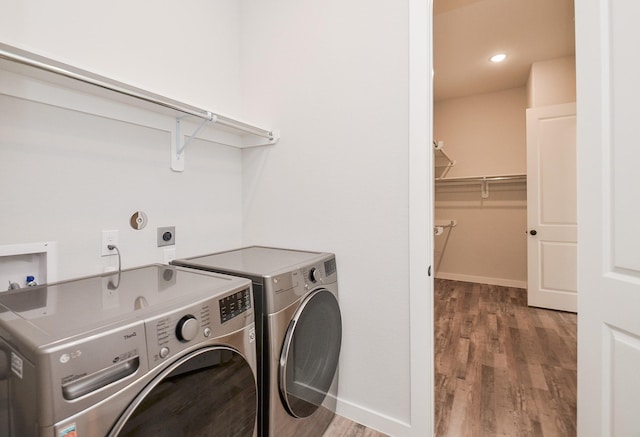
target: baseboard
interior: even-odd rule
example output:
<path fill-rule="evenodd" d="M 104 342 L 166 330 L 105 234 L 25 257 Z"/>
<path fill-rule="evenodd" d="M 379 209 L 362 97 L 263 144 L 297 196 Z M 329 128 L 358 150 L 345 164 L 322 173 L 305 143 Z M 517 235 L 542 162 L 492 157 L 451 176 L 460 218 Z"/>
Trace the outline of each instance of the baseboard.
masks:
<path fill-rule="evenodd" d="M 411 436 L 411 425 L 393 418 L 384 415 L 359 405 L 354 404 L 348 401 L 338 398 L 337 402 L 336 413 L 341 416 L 370 428 L 394 437 Z"/>
<path fill-rule="evenodd" d="M 468 275 L 443 272 L 439 272 L 435 274 L 435 278 L 440 279 L 454 280 L 458 281 L 493 285 L 526 289 L 527 289 L 527 285 L 526 281 L 522 281 L 499 278 L 488 277 Z"/>

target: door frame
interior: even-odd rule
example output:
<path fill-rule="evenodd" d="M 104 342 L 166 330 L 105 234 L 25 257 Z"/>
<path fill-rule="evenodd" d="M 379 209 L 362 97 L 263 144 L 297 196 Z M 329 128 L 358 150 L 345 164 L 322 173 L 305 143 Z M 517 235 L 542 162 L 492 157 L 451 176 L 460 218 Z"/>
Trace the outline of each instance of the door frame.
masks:
<path fill-rule="evenodd" d="M 412 436 L 434 436 L 434 394 L 435 386 L 433 382 L 434 363 L 433 336 L 433 278 L 429 278 L 428 293 L 418 290 L 421 284 L 416 272 L 421 261 L 427 265 L 432 265 L 433 257 L 422 252 L 421 242 L 427 241 L 426 247 L 433 249 L 433 234 L 425 235 L 414 226 L 427 224 L 431 230 L 433 223 L 433 183 L 424 176 L 432 177 L 431 158 L 422 154 L 417 150 L 422 132 L 414 124 L 426 115 L 429 125 L 427 131 L 427 139 L 431 135 L 433 119 L 432 90 L 432 21 L 433 17 L 432 0 L 410 0 L 412 10 L 410 21 L 410 91 L 410 171 L 410 273 L 410 296 L 412 304 L 410 311 L 411 319 L 411 378 L 417 377 L 418 385 L 414 385 L 411 390 L 412 420 Z M 576 48 L 581 43 L 586 46 L 590 40 L 577 32 L 579 20 L 586 18 L 576 13 Z M 421 72 L 428 75 L 429 83 L 425 86 L 412 75 Z M 580 138 L 586 134 L 580 130 L 582 124 L 578 124 L 577 139 L 577 151 L 581 149 Z M 426 198 L 430 200 L 426 211 L 420 211 L 420 202 Z M 585 88 L 577 88 L 576 100 L 580 102 L 582 93 L 589 90 Z M 423 159 L 430 164 L 426 169 L 413 161 Z M 582 64 L 576 55 L 576 77 Z M 427 394 L 422 391 L 425 378 L 430 390 Z M 421 193 L 417 182 L 423 183 L 427 190 Z M 422 375 L 415 373 L 418 365 L 426 366 L 421 369 Z M 427 98 L 427 102 L 418 103 L 418 97 Z M 583 189 L 578 181 L 578 198 Z M 584 249 L 578 246 L 578 260 Z M 417 418 L 416 414 L 424 414 L 425 420 Z M 422 33 L 425 29 L 429 32 L 426 39 Z M 427 332 L 427 342 L 421 333 Z M 426 12 L 427 20 L 419 15 Z M 578 426 L 580 430 L 580 415 L 578 414 Z M 580 264 L 577 273 L 580 279 Z M 424 320 L 415 320 L 420 315 Z M 579 102 L 577 112 L 581 112 Z M 428 294 L 431 300 L 424 298 Z M 414 308 L 420 306 L 420 311 Z M 600 1 L 590 0 L 591 3 Z"/>
<path fill-rule="evenodd" d="M 433 277 L 428 275 L 428 269 L 433 270 L 433 213 L 434 203 L 433 188 L 432 145 L 433 101 L 432 30 L 433 0 L 409 0 L 409 86 L 408 90 L 409 102 L 409 235 L 409 272 L 410 382 L 410 420 L 407 435 L 418 437 L 432 436 L 434 432 L 434 359 L 433 335 L 434 331 L 433 306 Z M 397 435 L 404 435 L 399 428 Z"/>

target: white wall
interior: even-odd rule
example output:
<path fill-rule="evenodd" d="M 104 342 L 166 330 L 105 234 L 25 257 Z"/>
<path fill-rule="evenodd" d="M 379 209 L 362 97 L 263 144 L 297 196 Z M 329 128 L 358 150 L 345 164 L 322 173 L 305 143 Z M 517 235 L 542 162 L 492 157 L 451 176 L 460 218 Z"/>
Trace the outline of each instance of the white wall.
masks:
<path fill-rule="evenodd" d="M 445 176 L 450 177 L 476 176 L 526 173 L 526 89 L 522 87 L 491 93 L 438 101 L 434 106 L 434 131 L 435 139 L 444 141 L 444 149 L 457 162 Z"/>
<path fill-rule="evenodd" d="M 235 246 L 241 243 L 241 162 L 239 149 L 195 141 L 188 146 L 187 169 L 184 173 L 173 173 L 169 167 L 169 133 L 0 95 L 0 154 L 3 167 L 0 177 L 3 206 L 0 210 L 0 222 L 5 230 L 0 235 L 0 245 L 58 241 L 58 278 L 62 279 L 102 272 L 105 268 L 118 266 L 116 257 L 100 257 L 101 230 L 119 230 L 119 246 L 124 267 L 163 261 L 163 250 L 156 247 L 156 227 L 176 225 L 177 257 Z M 136 210 L 143 210 L 150 220 L 145 230 L 133 230 L 129 225 L 129 218 Z"/>
<path fill-rule="evenodd" d="M 488 199 L 481 198 L 481 185 L 449 186 L 436 188 L 435 214 L 436 222 L 449 219 L 457 220 L 457 226 L 449 229 L 435 239 L 435 257 L 436 277 L 441 278 L 526 288 L 527 275 L 526 218 L 526 185 L 521 182 L 502 185 L 490 184 Z M 436 102 L 434 109 L 434 134 L 436 139 L 444 141 L 444 149 L 457 162 L 445 176 L 450 177 L 485 176 L 526 173 L 526 88 L 517 88 L 499 92 L 446 100 Z"/>
<path fill-rule="evenodd" d="M 59 245 L 59 279 L 99 272 L 115 263 L 115 257 L 100 258 L 99 253 L 102 229 L 119 229 L 124 267 L 163 261 L 162 251 L 156 248 L 156 226 L 176 225 L 176 253 L 183 256 L 241 245 L 242 220 L 241 197 L 241 152 L 236 149 L 195 141 L 188 147 L 185 173 L 174 173 L 169 168 L 170 137 L 167 131 L 135 125 L 2 96 L 0 111 L 0 154 L 3 165 L 0 182 L 4 207 L 0 211 L 0 223 L 11 232 L 0 232 L 0 245 L 42 241 L 57 241 Z M 153 9 L 147 5 L 118 1 L 101 8 L 81 1 L 68 1 L 63 4 L 35 0 L 22 2 L 0 1 L 0 41 L 193 104 L 231 114 L 240 109 L 239 50 L 239 9 L 235 0 L 210 2 L 195 0 Z M 143 231 L 133 231 L 128 224 L 129 217 L 137 210 L 146 211 L 150 223 Z M 127 108 L 113 111 L 114 118 L 127 120 Z M 6 82 L 11 75 L 0 71 L 0 78 Z M 30 89 L 26 81 L 20 88 Z"/>
<path fill-rule="evenodd" d="M 164 2 L 155 4 L 117 0 L 101 5 L 80 0 L 66 0 L 60 3 L 41 0 L 10 1 L 0 0 L 0 41 L 39 54 L 169 97 L 230 116 L 240 114 L 239 37 L 239 13 L 238 2 L 233 0 L 190 0 L 178 2 Z"/>
<path fill-rule="evenodd" d="M 270 114 L 270 123 L 283 131 L 282 139 L 274 148 L 244 151 L 244 242 L 336 252 L 339 271 L 340 301 L 344 319 L 344 338 L 340 371 L 339 412 L 398 436 L 410 421 L 409 303 L 408 262 L 409 244 L 408 163 L 408 3 L 394 0 L 302 2 L 294 0 L 276 0 L 268 2 L 244 2 L 243 17 L 243 45 L 244 99 L 248 114 Z"/>
<path fill-rule="evenodd" d="M 564 103 L 576 102 L 576 73 L 575 56 L 560 58 L 537 62 L 532 64 L 527 84 L 527 108 L 547 106 Z"/>

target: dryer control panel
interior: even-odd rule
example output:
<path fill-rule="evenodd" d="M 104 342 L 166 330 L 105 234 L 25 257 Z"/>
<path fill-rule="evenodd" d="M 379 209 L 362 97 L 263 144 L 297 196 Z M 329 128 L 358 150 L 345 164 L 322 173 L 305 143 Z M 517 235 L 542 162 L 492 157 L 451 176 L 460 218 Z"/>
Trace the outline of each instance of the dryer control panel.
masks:
<path fill-rule="evenodd" d="M 306 277 L 311 283 L 322 283 L 325 278 L 331 278 L 336 272 L 336 262 L 334 257 L 330 259 L 317 265 L 309 267 L 305 269 Z"/>
<path fill-rule="evenodd" d="M 323 260 L 280 274 L 265 278 L 265 291 L 264 295 L 265 303 L 265 309 L 268 314 L 273 314 L 287 307 L 314 288 L 326 286 L 337 283 L 337 274 L 336 261 L 334 256 L 330 256 Z"/>

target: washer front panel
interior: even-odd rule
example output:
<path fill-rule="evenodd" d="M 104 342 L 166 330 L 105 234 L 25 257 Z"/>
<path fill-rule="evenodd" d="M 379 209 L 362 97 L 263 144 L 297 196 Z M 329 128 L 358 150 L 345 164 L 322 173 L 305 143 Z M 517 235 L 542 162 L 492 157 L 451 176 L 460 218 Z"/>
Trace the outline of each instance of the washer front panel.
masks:
<path fill-rule="evenodd" d="M 130 406 L 108 436 L 226 436 L 251 437 L 255 435 L 257 420 L 257 387 L 253 371 L 242 355 L 233 349 L 222 347 L 208 347 L 189 354 L 167 369 L 146 388 Z"/>

